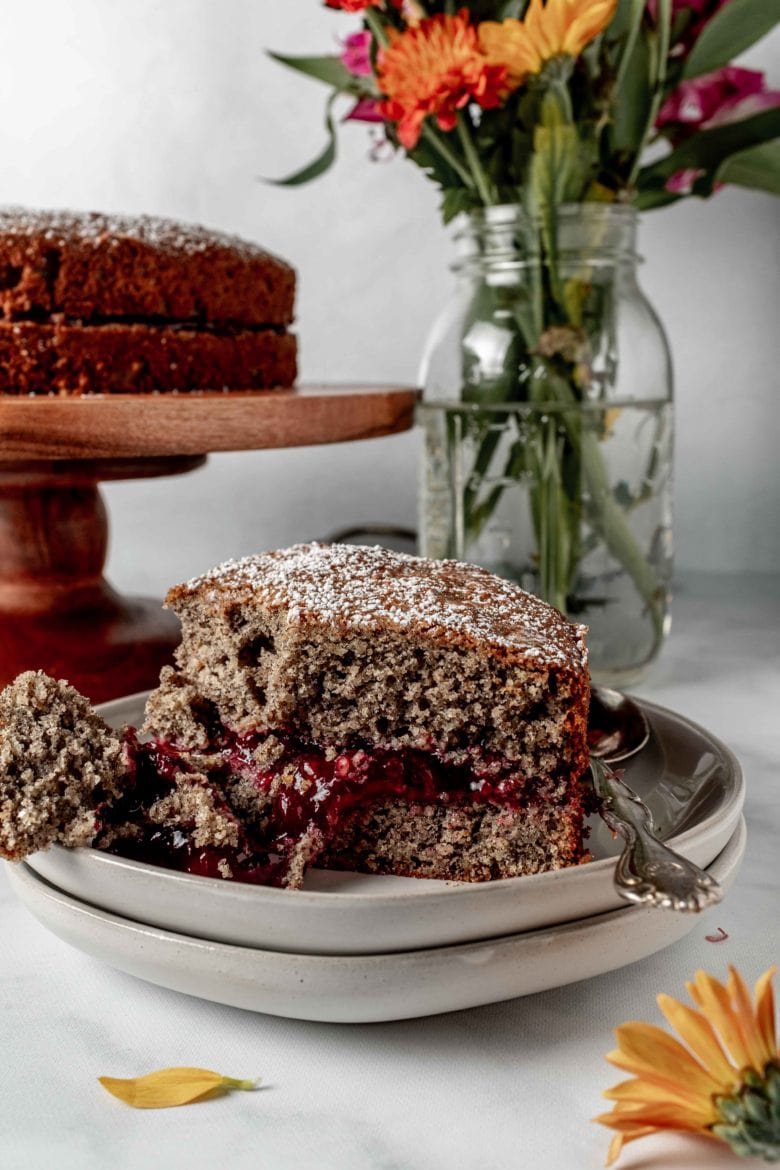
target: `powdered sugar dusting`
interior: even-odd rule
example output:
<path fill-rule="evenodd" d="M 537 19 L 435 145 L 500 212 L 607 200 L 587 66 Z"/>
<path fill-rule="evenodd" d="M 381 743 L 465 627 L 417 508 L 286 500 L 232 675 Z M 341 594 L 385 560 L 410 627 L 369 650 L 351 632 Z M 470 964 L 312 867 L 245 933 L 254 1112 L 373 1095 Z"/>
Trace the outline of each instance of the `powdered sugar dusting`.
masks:
<path fill-rule="evenodd" d="M 556 610 L 514 584 L 475 565 L 449 560 L 428 560 L 378 547 L 304 544 L 226 562 L 170 591 L 168 599 L 171 604 L 184 595 L 200 594 L 216 605 L 247 604 L 286 610 L 290 623 L 332 624 L 348 632 L 372 633 L 389 627 L 419 633 L 441 641 L 474 647 L 474 643 L 497 649 L 518 660 L 540 659 L 545 663 L 583 669 L 587 661 L 584 626 L 572 625 Z"/>
<path fill-rule="evenodd" d="M 77 241 L 85 244 L 112 246 L 113 242 L 124 238 L 138 241 L 156 249 L 173 253 L 197 254 L 213 247 L 224 247 L 248 259 L 266 256 L 265 250 L 239 237 L 192 224 L 185 224 L 166 218 L 142 215 L 135 217 L 118 214 L 31 209 L 20 206 L 0 206 L 0 233 L 5 235 L 42 236 L 56 246 L 63 246 L 70 242 Z"/>

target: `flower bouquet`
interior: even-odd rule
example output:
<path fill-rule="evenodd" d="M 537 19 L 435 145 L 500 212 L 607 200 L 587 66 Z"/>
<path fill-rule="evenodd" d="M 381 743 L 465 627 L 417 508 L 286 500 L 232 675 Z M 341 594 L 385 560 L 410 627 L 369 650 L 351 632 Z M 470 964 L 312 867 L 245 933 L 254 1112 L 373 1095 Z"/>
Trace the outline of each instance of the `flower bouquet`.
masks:
<path fill-rule="evenodd" d="M 281 182 L 292 186 L 318 177 L 336 160 L 338 103 L 345 102 L 342 122 L 372 122 L 374 136 L 407 155 L 440 188 L 442 220 L 459 222 L 461 292 L 435 326 L 424 362 L 425 397 L 419 414 L 427 435 L 421 490 L 421 552 L 475 560 L 516 579 L 570 615 L 583 615 L 591 628 L 591 653 L 597 677 L 623 683 L 637 677 L 657 653 L 667 629 L 671 554 L 671 364 L 662 328 L 636 283 L 634 239 L 637 212 L 672 204 L 687 196 L 708 197 L 727 182 L 780 193 L 780 93 L 767 88 L 763 75 L 730 62 L 780 21 L 776 0 L 477 0 L 458 6 L 445 0 L 327 0 L 328 7 L 359 16 L 361 26 L 346 35 L 340 55 L 275 58 L 328 86 L 326 146 L 318 159 Z"/>

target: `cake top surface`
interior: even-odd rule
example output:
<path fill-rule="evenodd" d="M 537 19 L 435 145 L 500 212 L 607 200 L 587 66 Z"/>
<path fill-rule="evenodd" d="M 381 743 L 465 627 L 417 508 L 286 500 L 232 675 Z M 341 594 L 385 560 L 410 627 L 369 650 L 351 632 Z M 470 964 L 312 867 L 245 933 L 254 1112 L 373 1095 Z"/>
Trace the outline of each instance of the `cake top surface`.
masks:
<path fill-rule="evenodd" d="M 248 260 L 270 256 L 260 246 L 234 235 L 166 218 L 145 215 L 133 216 L 95 212 L 33 209 L 21 206 L 0 206 L 0 237 L 40 237 L 53 244 L 61 246 L 77 243 L 98 247 L 122 239 L 137 241 L 157 250 L 179 254 L 195 255 L 213 248 L 225 248 Z"/>
<path fill-rule="evenodd" d="M 220 608 L 246 604 L 273 610 L 285 610 L 290 623 L 333 624 L 346 631 L 365 632 L 395 629 L 466 647 L 487 646 L 511 657 L 582 669 L 587 661 L 584 626 L 570 624 L 557 610 L 510 582 L 474 564 L 449 560 L 430 560 L 374 546 L 327 545 L 311 543 L 227 561 L 199 577 L 171 589 L 166 600 L 174 609 L 179 601 L 194 596 Z"/>

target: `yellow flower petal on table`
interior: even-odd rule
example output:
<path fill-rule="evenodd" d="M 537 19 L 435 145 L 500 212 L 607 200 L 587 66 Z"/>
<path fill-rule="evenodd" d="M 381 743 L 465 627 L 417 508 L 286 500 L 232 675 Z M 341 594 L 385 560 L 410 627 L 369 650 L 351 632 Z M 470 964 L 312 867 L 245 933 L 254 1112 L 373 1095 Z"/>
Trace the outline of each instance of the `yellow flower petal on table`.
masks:
<path fill-rule="evenodd" d="M 608 1054 L 606 1060 L 625 1071 L 646 1077 L 657 1083 L 667 1083 L 673 1085 L 692 1085 L 704 1093 L 710 1093 L 719 1088 L 719 1082 L 697 1062 L 682 1044 L 658 1026 L 637 1022 L 630 1022 L 616 1029 L 619 1049 Z"/>
<path fill-rule="evenodd" d="M 664 994 L 657 996 L 657 1003 L 667 1020 L 675 1029 L 710 1075 L 711 1091 L 730 1092 L 734 1082 L 735 1070 L 728 1060 L 718 1040 L 717 1035 L 706 1016 Z"/>
<path fill-rule="evenodd" d="M 619 1047 L 605 1058 L 634 1077 L 617 1085 L 603 1094 L 614 1103 L 611 1111 L 593 1119 L 615 1131 L 607 1156 L 608 1167 L 618 1158 L 625 1144 L 656 1132 L 670 1131 L 694 1133 L 729 1144 L 739 1156 L 758 1156 L 770 1161 L 780 1161 L 780 1052 L 777 1047 L 772 981 L 774 966 L 756 981 L 753 1002 L 742 976 L 732 967 L 724 984 L 701 970 L 687 986 L 695 1007 L 690 1007 L 664 994 L 657 996 L 659 1007 L 684 1044 L 654 1025 L 631 1021 L 615 1029 Z"/>
<path fill-rule="evenodd" d="M 731 997 L 727 988 L 717 980 L 703 971 L 698 971 L 695 977 L 696 984 L 701 1000 L 702 1011 L 707 1015 L 728 1050 L 731 1059 L 737 1070 L 752 1066 L 751 1054 L 745 1044 L 737 1010 L 732 1006 Z"/>
<path fill-rule="evenodd" d="M 620 1154 L 624 1145 L 641 1137 L 649 1136 L 656 1132 L 655 1127 L 647 1127 L 643 1129 L 639 1129 L 630 1135 L 616 1134 L 610 1143 L 607 1157 L 605 1165 L 609 1167 L 616 1161 Z"/>
<path fill-rule="evenodd" d="M 566 55 L 577 58 L 590 41 L 606 28 L 615 14 L 618 0 L 532 0 L 523 20 L 508 18 L 501 22 L 487 21 L 481 23 L 478 30 L 481 49 L 492 64 L 502 65 L 507 68 L 509 85 L 515 89 L 530 76 L 540 72 L 545 62 L 557 56 Z"/>
<path fill-rule="evenodd" d="M 594 1120 L 620 1132 L 629 1133 L 639 1127 L 643 1128 L 650 1127 L 656 1130 L 671 1129 L 678 1131 L 699 1133 L 702 1129 L 700 1122 L 687 1106 L 669 1101 L 660 1101 L 641 1105 L 625 1105 L 621 1103 L 609 1113 L 597 1116 Z"/>
<path fill-rule="evenodd" d="M 705 1109 L 702 1105 L 702 1095 L 694 1089 L 681 1085 L 660 1084 L 645 1078 L 635 1078 L 620 1083 L 602 1094 L 606 1098 L 630 1106 L 655 1102 L 664 1102 L 671 1101 L 708 1116 L 712 1112 L 708 1103 Z"/>
<path fill-rule="evenodd" d="M 778 968 L 774 965 L 757 980 L 754 991 L 754 995 L 756 1003 L 756 1018 L 760 1030 L 765 1052 L 769 1053 L 776 1052 L 778 1048 L 775 1023 L 775 1006 L 772 980 Z"/>
<path fill-rule="evenodd" d="M 213 1093 L 231 1089 L 252 1090 L 258 1087 L 258 1081 L 237 1080 L 206 1069 L 185 1067 L 173 1067 L 156 1071 L 136 1078 L 123 1079 L 100 1076 L 98 1080 L 108 1092 L 134 1108 L 152 1109 L 173 1107 L 191 1103 Z"/>
<path fill-rule="evenodd" d="M 754 1014 L 750 993 L 742 977 L 734 968 L 730 966 L 727 987 L 736 1010 L 735 1013 L 744 1049 L 749 1055 L 749 1066 L 760 1073 L 767 1061 L 773 1057 L 773 1052 L 766 1052 L 759 1026 Z"/>

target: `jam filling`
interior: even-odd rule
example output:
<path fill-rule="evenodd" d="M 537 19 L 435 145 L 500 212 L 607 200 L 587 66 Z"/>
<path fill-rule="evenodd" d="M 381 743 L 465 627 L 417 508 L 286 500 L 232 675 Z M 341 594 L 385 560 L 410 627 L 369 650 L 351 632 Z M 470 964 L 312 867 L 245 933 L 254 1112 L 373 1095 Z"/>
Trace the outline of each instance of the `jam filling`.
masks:
<path fill-rule="evenodd" d="M 272 734 L 277 754 L 272 764 L 258 762 L 268 758 L 262 749 L 268 735 L 259 732 L 239 735 L 222 726 L 207 751 L 217 767 L 209 771 L 208 784 L 214 805 L 235 823 L 240 839 L 238 847 L 196 847 L 188 836 L 189 825 L 159 827 L 146 818 L 146 809 L 175 789 L 177 776 L 195 771 L 191 751 L 160 740 L 141 744 L 131 730 L 126 741 L 132 766 L 130 787 L 122 799 L 104 814 L 96 845 L 109 851 L 160 866 L 211 877 L 228 877 L 257 884 L 283 885 L 297 846 L 316 835 L 320 852 L 361 809 L 399 798 L 409 803 L 456 805 L 487 803 L 514 810 L 535 802 L 535 783 L 527 781 L 510 760 L 464 751 L 446 758 L 417 750 L 355 746 L 332 752 L 277 731 Z M 263 828 L 252 828 L 230 806 L 230 787 L 237 777 L 258 789 L 258 822 Z M 141 835 L 114 839 L 106 832 L 107 844 L 101 845 L 102 830 L 129 823 L 141 828 Z"/>

